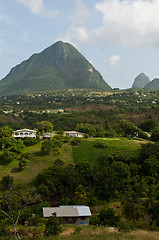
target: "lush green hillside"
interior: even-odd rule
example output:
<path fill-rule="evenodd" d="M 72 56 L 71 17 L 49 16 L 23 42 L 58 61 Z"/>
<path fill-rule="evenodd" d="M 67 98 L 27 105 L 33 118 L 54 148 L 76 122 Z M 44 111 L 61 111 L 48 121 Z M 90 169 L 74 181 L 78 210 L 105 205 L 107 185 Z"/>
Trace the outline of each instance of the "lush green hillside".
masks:
<path fill-rule="evenodd" d="M 103 79 L 100 73 L 86 60 L 84 56 L 80 53 L 70 44 L 59 41 L 54 44 L 43 51 L 41 53 L 32 55 L 29 59 L 14 67 L 10 72 L 0 83 L 0 94 L 5 95 L 24 94 L 29 93 L 55 90 L 60 89 L 83 88 L 96 89 L 111 90 L 111 88 Z"/>
<path fill-rule="evenodd" d="M 119 156 L 125 158 L 134 158 L 139 156 L 139 149 L 141 145 L 145 141 L 134 140 L 130 140 L 127 138 L 106 138 L 104 139 L 99 139 L 88 141 L 83 141 L 80 145 L 73 147 L 73 158 L 76 163 L 80 162 L 81 160 L 86 161 L 88 161 L 94 164 L 98 164 L 103 157 L 111 156 L 114 155 Z M 106 143 L 106 148 L 96 148 L 95 145 L 97 142 L 101 142 Z"/>
<path fill-rule="evenodd" d="M 67 166 L 67 164 L 76 162 L 77 163 L 81 161 L 89 161 L 94 164 L 98 164 L 98 162 L 102 157 L 115 154 L 120 156 L 127 157 L 138 157 L 140 145 L 145 141 L 131 140 L 124 138 L 108 138 L 104 140 L 100 139 L 86 140 L 81 142 L 81 144 L 73 147 L 73 152 L 71 145 L 67 143 L 62 146 L 58 155 L 51 153 L 48 155 L 42 155 L 40 152 L 41 147 L 41 143 L 30 147 L 25 147 L 22 152 L 28 152 L 32 154 L 33 158 L 29 163 L 27 167 L 22 171 L 18 171 L 18 167 L 19 161 L 16 159 L 7 165 L 0 165 L 1 178 L 4 176 L 9 175 L 13 176 L 15 184 L 23 184 L 30 183 L 42 169 L 52 166 L 56 158 L 60 158 Z M 96 143 L 100 141 L 107 143 L 107 148 L 103 149 L 93 147 Z"/>

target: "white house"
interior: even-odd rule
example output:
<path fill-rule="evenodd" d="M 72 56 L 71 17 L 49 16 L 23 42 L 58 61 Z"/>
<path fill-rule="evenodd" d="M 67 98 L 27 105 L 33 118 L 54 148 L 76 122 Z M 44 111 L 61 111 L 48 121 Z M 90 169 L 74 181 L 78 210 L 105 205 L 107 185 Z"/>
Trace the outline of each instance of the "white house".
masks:
<path fill-rule="evenodd" d="M 66 134 L 66 136 L 73 137 L 84 137 L 84 133 L 73 131 L 69 131 L 65 132 Z"/>
<path fill-rule="evenodd" d="M 38 131 L 35 130 L 25 129 L 22 129 L 14 131 L 14 138 L 19 139 L 27 137 L 36 138 L 36 132 Z"/>
<path fill-rule="evenodd" d="M 53 213 L 56 213 L 56 216 L 59 217 L 63 218 L 64 223 L 67 224 L 87 225 L 89 224 L 89 220 L 91 215 L 91 212 L 88 206 L 80 205 L 74 206 L 74 205 L 72 206 L 68 206 L 50 207 L 43 207 L 43 217 L 48 218 L 46 217 L 51 217 Z"/>

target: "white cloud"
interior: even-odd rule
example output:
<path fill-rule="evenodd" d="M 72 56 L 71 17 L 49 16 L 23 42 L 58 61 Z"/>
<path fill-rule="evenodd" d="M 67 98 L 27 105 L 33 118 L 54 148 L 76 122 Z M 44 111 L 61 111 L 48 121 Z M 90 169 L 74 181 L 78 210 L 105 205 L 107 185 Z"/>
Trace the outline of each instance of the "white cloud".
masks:
<path fill-rule="evenodd" d="M 91 34 L 86 28 L 82 27 L 75 27 L 73 25 L 69 31 L 69 33 L 62 37 L 60 38 L 63 39 L 65 41 L 69 42 L 76 45 L 76 44 L 81 43 L 87 44 L 91 44 Z"/>
<path fill-rule="evenodd" d="M 111 56 L 108 60 L 108 62 L 111 67 L 115 67 L 119 66 L 119 62 L 121 58 L 121 57 L 117 55 L 115 55 Z"/>
<path fill-rule="evenodd" d="M 96 3 L 96 10 L 102 13 L 103 17 L 103 22 L 102 26 L 98 28 L 95 32 L 98 37 L 103 39 L 107 42 L 119 42 L 125 45 L 147 45 L 159 48 L 159 19 L 158 15 L 159 11 L 159 0 L 122 0 L 124 1 L 116 0 L 104 0 L 101 2 Z"/>
<path fill-rule="evenodd" d="M 49 18 L 56 16 L 58 12 L 57 10 L 52 10 L 48 8 L 44 5 L 43 0 L 16 0 L 20 3 L 21 3 L 27 8 L 34 14 Z"/>
<path fill-rule="evenodd" d="M 81 1 L 83 0 L 75 0 L 75 6 L 72 10 L 69 18 L 74 24 L 80 24 L 84 23 L 85 20 L 89 18 L 91 14 L 86 5 L 84 5 L 86 4 Z"/>

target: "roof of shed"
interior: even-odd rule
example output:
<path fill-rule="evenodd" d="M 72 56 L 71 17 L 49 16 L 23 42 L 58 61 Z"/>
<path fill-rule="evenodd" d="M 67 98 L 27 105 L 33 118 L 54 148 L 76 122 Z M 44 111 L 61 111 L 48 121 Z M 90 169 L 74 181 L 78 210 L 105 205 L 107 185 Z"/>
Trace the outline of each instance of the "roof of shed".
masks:
<path fill-rule="evenodd" d="M 87 216 L 91 216 L 91 214 L 90 210 L 88 206 L 61 206 L 59 207 L 44 207 L 43 210 L 43 215 L 44 217 L 48 217 L 52 216 L 53 213 L 56 213 L 56 216 L 59 217 L 74 217 Z"/>

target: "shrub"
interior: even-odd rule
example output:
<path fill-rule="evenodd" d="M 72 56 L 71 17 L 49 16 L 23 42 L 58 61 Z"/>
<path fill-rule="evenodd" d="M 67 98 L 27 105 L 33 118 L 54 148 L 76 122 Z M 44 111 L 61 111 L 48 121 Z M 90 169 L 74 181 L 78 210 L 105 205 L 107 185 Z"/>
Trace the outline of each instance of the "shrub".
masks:
<path fill-rule="evenodd" d="M 22 139 L 18 140 L 8 149 L 12 152 L 14 152 L 18 154 L 22 152 L 22 150 L 24 147 L 23 141 L 21 140 Z"/>
<path fill-rule="evenodd" d="M 81 143 L 81 139 L 77 137 L 73 138 L 71 141 L 71 145 L 74 146 L 75 146 Z"/>
<path fill-rule="evenodd" d="M 28 160 L 24 158 L 22 158 L 19 163 L 19 166 L 20 170 L 26 169 L 24 168 L 27 166 L 28 162 Z"/>
<path fill-rule="evenodd" d="M 155 127 L 153 131 L 151 136 L 151 140 L 154 141 L 158 142 L 159 140 L 159 126 L 158 126 L 156 127 Z"/>
<path fill-rule="evenodd" d="M 100 221 L 100 225 L 101 224 L 105 226 L 111 226 L 109 227 L 117 226 L 119 221 L 119 216 L 115 215 L 115 213 L 114 209 L 110 208 L 105 209 L 104 207 L 100 212 L 99 217 Z"/>
<path fill-rule="evenodd" d="M 46 140 L 42 143 L 41 148 L 41 150 L 42 154 L 49 154 L 52 149 L 52 141 L 50 140 Z"/>
<path fill-rule="evenodd" d="M 22 154 L 21 157 L 26 159 L 31 160 L 32 158 L 32 154 L 28 152 L 26 152 Z"/>
<path fill-rule="evenodd" d="M 9 227 L 8 226 L 4 220 L 0 220 L 0 236 L 5 236 L 5 237 L 9 235 L 10 231 L 9 232 Z"/>
<path fill-rule="evenodd" d="M 95 148 L 107 148 L 107 144 L 103 142 L 96 142 L 94 145 Z"/>
<path fill-rule="evenodd" d="M 59 158 L 57 158 L 54 163 L 55 165 L 59 167 L 64 165 L 64 162 Z"/>
<path fill-rule="evenodd" d="M 54 235 L 60 235 L 58 234 L 62 232 L 61 223 L 61 219 L 57 217 L 56 218 L 56 214 L 55 212 L 51 218 L 50 216 L 45 226 L 44 236 L 45 234 L 45 236 Z"/>
<path fill-rule="evenodd" d="M 40 141 L 36 138 L 27 137 L 23 139 L 23 142 L 25 146 L 32 146 L 38 143 Z"/>
<path fill-rule="evenodd" d="M 100 225 L 100 221 L 99 216 L 95 215 L 96 216 L 91 216 L 90 219 L 90 225 Z"/>
<path fill-rule="evenodd" d="M 4 176 L 1 181 L 0 183 L 1 183 L 3 189 L 8 189 L 13 186 L 13 181 L 14 181 L 12 176 L 8 175 L 6 176 Z"/>
<path fill-rule="evenodd" d="M 151 131 L 158 125 L 157 120 L 158 119 L 148 119 L 146 120 L 139 125 L 139 129 L 140 128 L 144 131 L 150 132 Z"/>
<path fill-rule="evenodd" d="M 3 164 L 7 164 L 11 162 L 12 162 L 12 161 L 15 157 L 15 153 L 11 152 L 7 150 L 5 150 L 2 155 L 1 158 L 1 163 Z"/>

